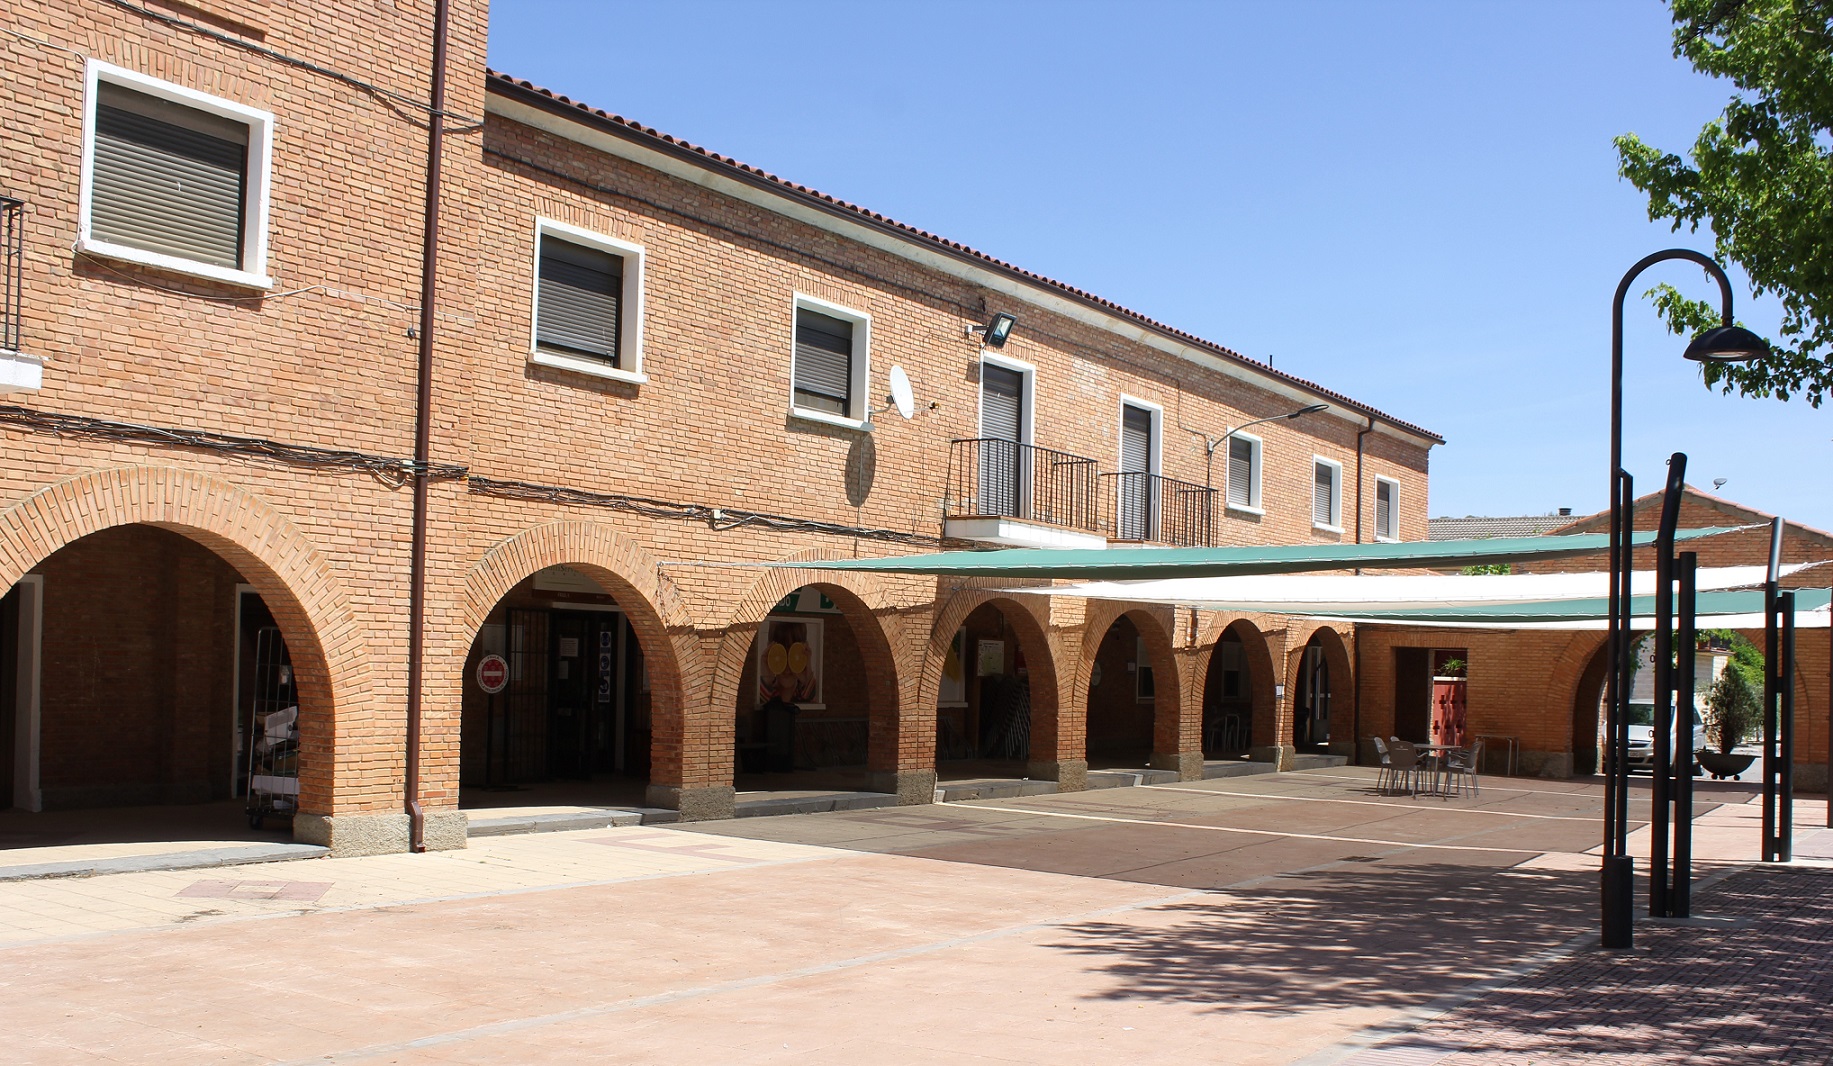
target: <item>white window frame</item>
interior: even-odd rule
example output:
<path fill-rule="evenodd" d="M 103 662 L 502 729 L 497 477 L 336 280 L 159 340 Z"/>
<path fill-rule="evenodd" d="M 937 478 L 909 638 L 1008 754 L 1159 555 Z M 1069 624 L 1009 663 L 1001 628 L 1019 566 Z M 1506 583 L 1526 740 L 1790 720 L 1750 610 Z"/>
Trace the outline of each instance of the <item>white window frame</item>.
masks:
<path fill-rule="evenodd" d="M 1311 505 L 1313 529 L 1341 535 L 1344 531 L 1342 524 L 1343 500 L 1343 467 L 1340 462 L 1323 457 L 1314 455 L 1313 460 L 1314 466 L 1312 483 L 1310 484 L 1312 499 Z M 1321 465 L 1330 468 L 1332 472 L 1331 508 L 1330 523 L 1320 523 L 1316 521 L 1314 497 L 1316 467 Z"/>
<path fill-rule="evenodd" d="M 1396 479 L 1383 476 L 1375 476 L 1375 496 L 1372 502 L 1377 505 L 1373 508 L 1378 515 L 1378 500 L 1381 485 L 1385 484 L 1391 486 L 1392 498 L 1390 505 L 1389 517 L 1392 528 L 1392 533 L 1379 529 L 1375 530 L 1376 542 L 1398 542 L 1400 522 L 1399 512 L 1400 484 Z"/>
<path fill-rule="evenodd" d="M 982 366 L 992 365 L 1020 374 L 1023 379 L 1022 388 L 1020 420 L 1021 424 L 1021 445 L 1032 445 L 1034 441 L 1034 429 L 1036 398 L 1036 367 L 1032 364 L 988 350 L 982 350 L 980 360 Z M 975 383 L 976 395 L 976 435 L 985 438 L 984 415 L 984 390 L 978 378 Z"/>
<path fill-rule="evenodd" d="M 77 250 L 85 254 L 125 261 L 220 282 L 257 289 L 270 289 L 275 285 L 267 270 L 269 206 L 274 120 L 272 113 L 216 97 L 91 58 L 86 65 Z M 243 269 L 228 268 L 94 238 L 91 214 L 92 188 L 99 88 L 104 82 L 246 125 L 250 135 L 243 208 Z"/>
<path fill-rule="evenodd" d="M 1119 436 L 1121 428 L 1124 424 L 1125 410 L 1129 407 L 1141 410 L 1149 414 L 1151 422 L 1150 428 L 1151 438 L 1147 474 L 1161 475 L 1162 431 L 1164 411 L 1162 405 L 1122 393 L 1118 413 L 1116 445 L 1116 470 L 1120 469 L 1122 458 L 1122 448 Z"/>
<path fill-rule="evenodd" d="M 1225 453 L 1224 462 L 1224 502 L 1226 510 L 1262 517 L 1265 513 L 1262 504 L 1262 480 L 1264 442 L 1261 437 L 1246 433 L 1233 433 L 1230 439 L 1247 441 L 1251 447 L 1249 504 L 1245 506 L 1229 503 L 1230 459 L 1227 448 L 1231 447 L 1226 441 L 1222 447 Z"/>
<path fill-rule="evenodd" d="M 586 375 L 643 385 L 649 380 L 643 369 L 642 336 L 643 332 L 645 252 L 643 246 L 547 218 L 537 217 L 534 230 L 531 283 L 531 313 L 529 325 L 529 363 Z M 541 240 L 548 235 L 620 257 L 623 261 L 620 307 L 619 358 L 627 366 L 613 367 L 590 357 L 542 350 L 538 348 Z"/>
<path fill-rule="evenodd" d="M 789 334 L 790 373 L 788 382 L 789 410 L 793 418 L 871 433 L 869 385 L 870 381 L 871 317 L 869 313 L 841 305 L 807 294 L 795 292 L 792 301 Z M 845 416 L 797 405 L 795 401 L 795 336 L 799 310 L 810 310 L 849 322 L 854 325 L 854 348 L 849 386 L 850 410 Z"/>

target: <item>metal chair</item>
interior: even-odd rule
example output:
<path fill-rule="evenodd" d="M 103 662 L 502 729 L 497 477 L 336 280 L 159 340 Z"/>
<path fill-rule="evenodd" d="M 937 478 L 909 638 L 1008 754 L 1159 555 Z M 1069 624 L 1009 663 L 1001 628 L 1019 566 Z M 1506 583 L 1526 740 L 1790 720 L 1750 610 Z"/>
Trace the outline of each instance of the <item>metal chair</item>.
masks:
<path fill-rule="evenodd" d="M 1418 793 L 1418 777 L 1422 770 L 1418 748 L 1411 743 L 1396 738 L 1390 738 L 1389 749 L 1391 764 L 1392 786 L 1398 788 L 1403 779 L 1406 783 L 1407 792 L 1416 797 Z"/>
<path fill-rule="evenodd" d="M 1483 752 L 1484 740 L 1478 737 L 1470 747 L 1450 751 L 1442 761 L 1439 772 L 1446 780 L 1445 796 L 1447 800 L 1454 792 L 1461 793 L 1464 783 L 1468 782 L 1473 796 L 1479 794 L 1478 769 Z"/>
<path fill-rule="evenodd" d="M 1378 792 L 1385 792 L 1393 783 L 1393 767 L 1388 746 L 1380 737 L 1376 736 L 1371 738 L 1379 757 L 1379 770 L 1376 780 L 1375 787 Z"/>

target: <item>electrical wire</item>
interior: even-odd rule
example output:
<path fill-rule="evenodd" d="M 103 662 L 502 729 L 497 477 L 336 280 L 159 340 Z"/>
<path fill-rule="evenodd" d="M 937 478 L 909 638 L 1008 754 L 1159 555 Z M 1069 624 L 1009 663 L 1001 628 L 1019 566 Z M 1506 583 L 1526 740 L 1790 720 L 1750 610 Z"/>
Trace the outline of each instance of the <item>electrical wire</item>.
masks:
<path fill-rule="evenodd" d="M 602 507 L 648 517 L 704 522 L 718 532 L 756 525 L 776 531 L 820 533 L 869 540 L 920 545 L 939 545 L 939 538 L 889 529 L 856 526 L 795 517 L 618 494 L 610 494 L 516 481 L 499 480 L 473 475 L 468 478 L 469 493 L 509 499 Z"/>
<path fill-rule="evenodd" d="M 331 449 L 200 430 L 170 428 L 43 411 L 10 405 L 0 405 L 0 424 L 57 437 L 151 444 L 196 449 L 270 460 L 298 466 L 362 470 L 399 484 L 416 472 L 413 460 L 347 450 Z M 467 476 L 468 468 L 460 464 L 429 464 L 428 477 L 437 480 L 460 480 Z"/>
<path fill-rule="evenodd" d="M 436 109 L 428 103 L 363 80 L 344 72 L 302 59 L 230 34 L 223 33 L 198 23 L 165 13 L 154 11 L 129 0 L 107 0 L 113 5 L 133 13 L 264 57 L 303 70 L 335 80 L 397 105 L 420 111 L 439 118 L 455 118 L 467 124 L 467 128 L 448 132 L 470 132 L 482 128 L 483 120 L 472 116 Z"/>

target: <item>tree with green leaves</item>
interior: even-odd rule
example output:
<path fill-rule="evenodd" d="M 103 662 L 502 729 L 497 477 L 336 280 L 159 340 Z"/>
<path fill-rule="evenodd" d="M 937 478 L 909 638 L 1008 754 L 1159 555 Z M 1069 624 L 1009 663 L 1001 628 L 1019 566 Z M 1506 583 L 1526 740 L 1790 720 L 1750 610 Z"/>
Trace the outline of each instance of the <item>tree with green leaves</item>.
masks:
<path fill-rule="evenodd" d="M 1718 259 L 1741 266 L 1757 295 L 1774 294 L 1785 312 L 1770 357 L 1746 364 L 1703 364 L 1706 383 L 1746 395 L 1784 399 L 1798 394 L 1817 408 L 1833 386 L 1833 0 L 1669 0 L 1674 24 L 1674 53 L 1700 72 L 1729 80 L 1736 90 L 1720 116 L 1704 126 L 1688 157 L 1651 147 L 1631 132 L 1615 139 L 1622 175 L 1648 196 L 1650 218 L 1695 231 L 1703 224 L 1713 232 Z M 1721 324 L 1716 305 L 1690 299 L 1664 284 L 1651 291 L 1660 313 L 1674 333 L 1696 333 Z"/>

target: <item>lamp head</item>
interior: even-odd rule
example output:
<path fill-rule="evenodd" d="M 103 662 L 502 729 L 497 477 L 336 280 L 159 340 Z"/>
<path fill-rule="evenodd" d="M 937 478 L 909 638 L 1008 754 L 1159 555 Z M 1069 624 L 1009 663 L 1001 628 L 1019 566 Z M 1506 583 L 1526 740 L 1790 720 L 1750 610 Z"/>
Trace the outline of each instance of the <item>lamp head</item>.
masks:
<path fill-rule="evenodd" d="M 1695 338 L 1683 353 L 1685 358 L 1701 362 L 1724 363 L 1748 361 L 1766 356 L 1771 352 L 1768 343 L 1751 331 L 1735 325 L 1726 325 L 1707 330 Z"/>
<path fill-rule="evenodd" d="M 1015 315 L 1003 312 L 994 314 L 985 326 L 979 327 L 975 331 L 982 333 L 984 345 L 994 348 L 1003 348 L 1017 322 Z"/>
<path fill-rule="evenodd" d="M 1310 414 L 1318 413 L 1329 409 L 1329 405 L 1320 403 L 1306 406 L 1296 410 L 1285 416 L 1288 419 L 1295 419 Z"/>

